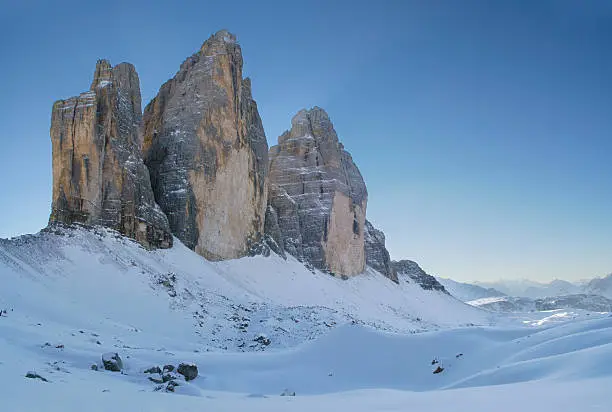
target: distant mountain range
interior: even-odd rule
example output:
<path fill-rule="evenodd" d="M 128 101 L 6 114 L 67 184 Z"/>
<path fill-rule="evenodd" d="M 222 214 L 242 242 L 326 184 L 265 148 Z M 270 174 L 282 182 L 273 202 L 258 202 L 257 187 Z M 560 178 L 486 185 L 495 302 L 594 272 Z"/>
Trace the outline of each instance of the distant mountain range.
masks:
<path fill-rule="evenodd" d="M 535 299 L 556 296 L 587 293 L 588 294 L 596 294 L 610 298 L 612 298 L 612 274 L 602 278 L 595 278 L 591 280 L 572 282 L 556 279 L 548 283 L 541 283 L 525 279 L 517 280 L 501 280 L 493 282 L 475 282 L 472 284 L 485 288 L 492 288 L 510 296 L 525 297 Z"/>
<path fill-rule="evenodd" d="M 533 299 L 578 293 L 582 291 L 581 285 L 562 280 L 554 280 L 548 283 L 541 283 L 525 279 L 519 280 L 501 280 L 493 282 L 473 282 L 478 286 L 494 288 L 510 296 L 525 297 Z"/>
<path fill-rule="evenodd" d="M 578 309 L 601 312 L 612 312 L 612 274 L 605 277 L 574 283 L 562 280 L 554 280 L 548 283 L 541 283 L 528 280 L 502 280 L 494 282 L 483 282 L 465 283 L 439 277 L 438 280 L 450 294 L 458 299 L 477 307 L 498 312 L 520 312 L 565 309 Z"/>
<path fill-rule="evenodd" d="M 466 302 L 479 299 L 495 297 L 506 296 L 506 294 L 494 288 L 490 288 L 468 283 L 457 282 L 451 279 L 438 277 L 437 279 L 451 295 L 462 301 Z"/>

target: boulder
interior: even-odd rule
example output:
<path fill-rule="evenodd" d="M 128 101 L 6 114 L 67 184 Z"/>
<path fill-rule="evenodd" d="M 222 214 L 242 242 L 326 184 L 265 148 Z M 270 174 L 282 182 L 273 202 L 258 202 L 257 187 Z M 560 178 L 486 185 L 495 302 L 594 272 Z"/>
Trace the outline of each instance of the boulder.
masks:
<path fill-rule="evenodd" d="M 123 368 L 122 360 L 118 354 L 118 353 L 109 352 L 102 355 L 102 362 L 105 370 L 116 372 L 120 372 Z"/>
<path fill-rule="evenodd" d="M 40 375 L 34 371 L 30 371 L 24 376 L 27 378 L 34 379 L 38 379 L 43 381 L 44 382 L 49 382 L 48 380 Z"/>
<path fill-rule="evenodd" d="M 322 108 L 316 107 L 309 110 L 301 110 L 292 118 L 292 127 L 278 138 L 278 144 L 270 149 L 270 186 L 267 215 L 271 220 L 265 231 L 281 246 L 284 251 L 317 268 L 338 275 L 352 276 L 363 272 L 365 267 L 364 238 L 364 229 L 367 200 L 367 190 L 361 174 L 348 153 L 340 142 L 328 115 Z"/>
<path fill-rule="evenodd" d="M 100 225 L 114 229 L 150 248 L 167 248 L 172 246 L 172 238 L 167 218 L 155 202 L 148 172 L 141 155 L 141 100 L 138 76 L 133 65 L 125 62 L 113 67 L 107 60 L 98 60 L 90 90 L 75 97 L 57 101 L 53 106 L 50 132 L 52 144 L 53 184 L 50 223 Z"/>
<path fill-rule="evenodd" d="M 155 198 L 168 217 L 172 232 L 188 247 L 209 260 L 219 260 L 243 257 L 248 254 L 250 243 L 258 241 L 263 232 L 267 199 L 268 147 L 262 123 L 255 102 L 252 97 L 250 80 L 242 78 L 243 59 L 240 45 L 236 41 L 236 36 L 222 29 L 205 41 L 199 51 L 184 61 L 175 77 L 164 84 L 155 98 L 147 105 L 144 115 L 144 141 L 143 150 L 145 162 L 149 169 Z"/>
<path fill-rule="evenodd" d="M 186 381 L 189 381 L 195 379 L 198 375 L 198 369 L 196 365 L 190 364 L 182 363 L 178 366 L 177 371 L 178 373 L 184 376 Z"/>

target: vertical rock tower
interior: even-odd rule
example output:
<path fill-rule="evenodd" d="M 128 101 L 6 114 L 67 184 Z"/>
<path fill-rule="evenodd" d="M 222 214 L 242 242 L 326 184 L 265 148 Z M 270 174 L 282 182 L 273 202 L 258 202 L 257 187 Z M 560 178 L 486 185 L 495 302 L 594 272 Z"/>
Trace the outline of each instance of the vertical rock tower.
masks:
<path fill-rule="evenodd" d="M 349 276 L 363 273 L 365 266 L 364 229 L 367 201 L 367 190 L 359 170 L 341 144 L 327 113 L 321 108 L 315 107 L 310 110 L 301 110 L 292 118 L 292 129 L 279 136 L 278 145 L 270 148 L 270 187 L 267 232 L 285 251 L 319 268 L 336 274 Z"/>
<path fill-rule="evenodd" d="M 385 244 L 386 241 L 384 233 L 380 230 L 376 229 L 367 219 L 365 222 L 365 244 L 366 264 L 396 283 L 399 283 L 398 277 L 395 269 L 392 264 L 389 253 Z"/>
<path fill-rule="evenodd" d="M 236 42 L 236 36 L 222 29 L 205 41 L 200 50 L 185 61 L 176 75 L 161 87 L 158 94 L 145 109 L 143 154 L 150 172 L 152 185 L 156 200 L 168 217 L 172 232 L 187 246 L 206 258 L 212 260 L 230 259 L 245 256 L 252 241 L 257 241 L 263 232 L 267 198 L 268 146 L 257 106 L 252 97 L 250 80 L 242 78 L 243 59 L 240 46 Z"/>
<path fill-rule="evenodd" d="M 107 60 L 98 60 L 90 90 L 72 98 L 57 101 L 53 104 L 51 127 L 53 178 L 53 195 L 50 222 L 75 223 L 105 226 L 116 230 L 150 248 L 158 247 L 163 248 L 173 246 L 167 218 L 155 202 L 150 183 L 148 171 L 142 160 L 140 146 L 141 100 L 138 76 L 133 65 L 124 62 L 112 68 Z"/>

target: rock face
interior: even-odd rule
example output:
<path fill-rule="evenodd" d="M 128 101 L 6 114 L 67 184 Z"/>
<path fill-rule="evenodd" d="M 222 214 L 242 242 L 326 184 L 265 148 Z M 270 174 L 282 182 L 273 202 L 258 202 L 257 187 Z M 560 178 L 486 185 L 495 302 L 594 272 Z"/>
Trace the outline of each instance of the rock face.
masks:
<path fill-rule="evenodd" d="M 362 273 L 365 267 L 364 230 L 367 201 L 367 190 L 361 174 L 348 153 L 340 142 L 327 113 L 323 109 L 316 107 L 310 110 L 300 110 L 292 120 L 292 128 L 278 137 L 278 145 L 270 148 L 270 180 L 269 205 L 267 215 L 271 221 L 267 226 L 267 232 L 285 251 L 319 269 L 328 270 L 335 274 L 348 276 Z"/>
<path fill-rule="evenodd" d="M 122 360 L 118 354 L 118 353 L 109 352 L 102 355 L 102 360 L 105 371 L 106 370 L 117 372 L 119 372 L 123 369 L 123 365 Z"/>
<path fill-rule="evenodd" d="M 157 202 L 168 217 L 171 230 L 188 247 L 210 260 L 237 258 L 247 255 L 250 243 L 258 240 L 263 231 L 267 197 L 268 146 L 256 103 L 252 98 L 250 80 L 242 78 L 242 53 L 234 35 L 223 30 L 208 38 L 199 51 L 184 61 L 175 77 L 164 84 L 157 95 L 145 109 L 143 154 L 151 175 L 152 186 Z"/>
<path fill-rule="evenodd" d="M 89 225 L 102 225 L 116 230 L 148 247 L 172 247 L 172 240 L 167 219 L 155 202 L 150 184 L 149 173 L 141 157 L 140 145 L 141 101 L 138 76 L 132 64 L 122 63 L 112 68 L 107 60 L 98 60 L 90 90 L 75 97 L 55 102 L 53 106 L 51 128 L 53 175 L 53 196 L 50 223 L 59 222 L 67 224 L 78 223 Z"/>
<path fill-rule="evenodd" d="M 399 278 L 402 276 L 407 276 L 426 290 L 436 290 L 448 294 L 444 287 L 438 282 L 436 278 L 426 273 L 416 262 L 409 260 L 402 260 L 398 261 L 393 261 L 392 266 L 396 271 Z"/>
<path fill-rule="evenodd" d="M 383 232 L 377 229 L 367 220 L 365 222 L 364 240 L 366 264 L 396 283 L 399 283 L 396 271 L 392 265 L 389 253 L 386 248 L 385 243 L 385 236 Z"/>
<path fill-rule="evenodd" d="M 178 373 L 184 376 L 186 381 L 189 381 L 195 379 L 198 375 L 198 369 L 196 365 L 190 364 L 181 363 L 178 367 L 177 370 Z"/>

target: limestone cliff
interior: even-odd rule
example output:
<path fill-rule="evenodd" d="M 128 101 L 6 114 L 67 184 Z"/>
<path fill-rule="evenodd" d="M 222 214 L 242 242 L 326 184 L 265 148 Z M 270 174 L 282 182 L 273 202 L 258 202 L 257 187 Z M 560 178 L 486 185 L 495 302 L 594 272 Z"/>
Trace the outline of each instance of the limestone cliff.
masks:
<path fill-rule="evenodd" d="M 150 185 L 149 173 L 141 158 L 139 129 L 142 117 L 139 78 L 133 66 L 124 62 L 112 68 L 107 60 L 98 60 L 90 90 L 75 97 L 54 102 L 50 132 L 52 144 L 53 184 L 52 210 L 49 223 L 58 222 L 69 224 L 76 223 L 107 226 L 135 239 L 146 247 L 171 247 L 172 241 L 167 219 L 155 202 Z"/>
<path fill-rule="evenodd" d="M 389 253 L 385 245 L 385 236 L 383 232 L 377 229 L 367 220 L 365 222 L 365 232 L 364 236 L 366 264 L 396 283 L 398 283 L 398 279 L 397 274 L 392 265 Z"/>
<path fill-rule="evenodd" d="M 198 51 L 184 62 L 175 76 L 161 87 L 158 94 L 145 109 L 143 154 L 151 175 L 152 185 L 156 200 L 168 217 L 172 232 L 186 245 L 208 259 L 217 260 L 242 257 L 248 253 L 250 242 L 257 241 L 263 231 L 267 196 L 268 147 L 257 106 L 252 97 L 250 80 L 242 78 L 243 61 L 241 49 L 233 35 L 223 29 L 209 38 Z"/>
<path fill-rule="evenodd" d="M 280 136 L 277 145 L 270 148 L 270 186 L 268 215 L 273 216 L 278 223 L 268 225 L 268 232 L 285 251 L 319 268 L 336 274 L 349 276 L 362 273 L 365 267 L 364 229 L 367 200 L 367 190 L 361 174 L 348 153 L 340 142 L 328 115 L 323 109 L 316 107 L 310 110 L 302 110 L 293 117 L 291 129 Z"/>

